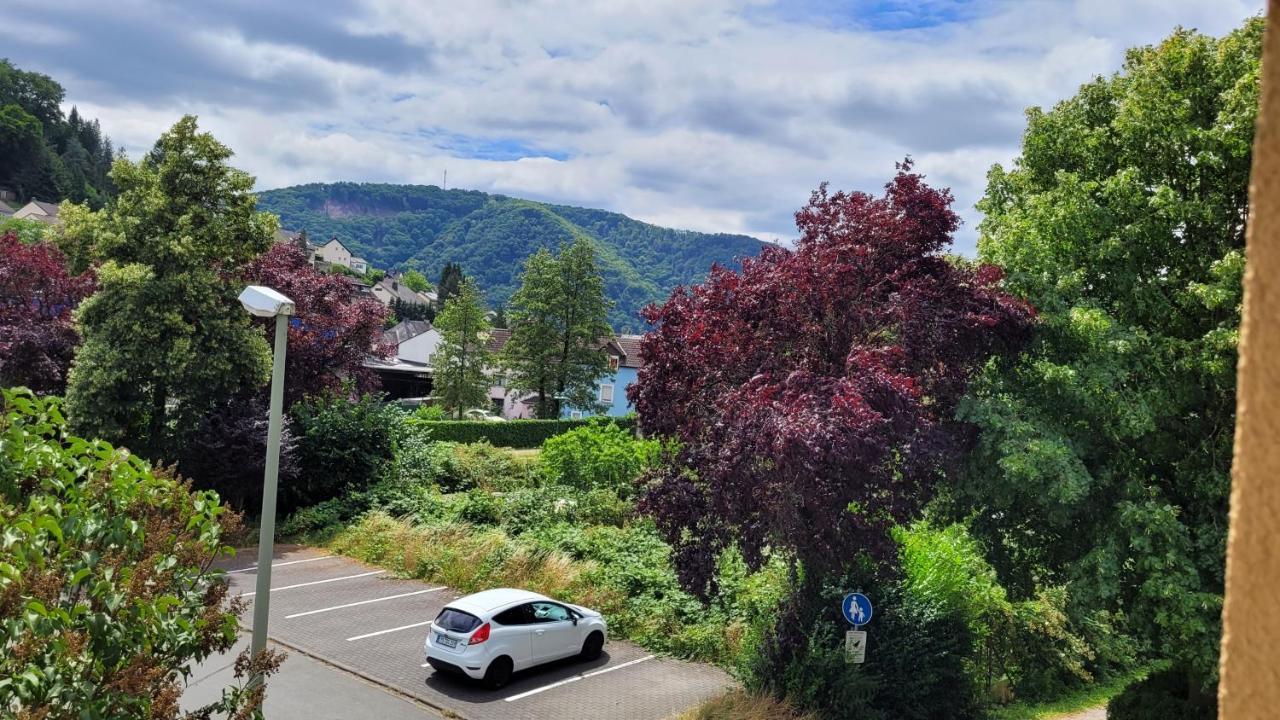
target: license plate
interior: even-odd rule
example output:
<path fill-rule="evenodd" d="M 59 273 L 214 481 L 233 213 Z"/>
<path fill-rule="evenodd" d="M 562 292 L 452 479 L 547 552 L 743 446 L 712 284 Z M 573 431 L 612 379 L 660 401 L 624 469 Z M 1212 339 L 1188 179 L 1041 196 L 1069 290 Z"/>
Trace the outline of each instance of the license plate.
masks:
<path fill-rule="evenodd" d="M 456 648 L 457 644 L 456 640 L 445 635 L 437 633 L 437 642 L 445 647 Z"/>

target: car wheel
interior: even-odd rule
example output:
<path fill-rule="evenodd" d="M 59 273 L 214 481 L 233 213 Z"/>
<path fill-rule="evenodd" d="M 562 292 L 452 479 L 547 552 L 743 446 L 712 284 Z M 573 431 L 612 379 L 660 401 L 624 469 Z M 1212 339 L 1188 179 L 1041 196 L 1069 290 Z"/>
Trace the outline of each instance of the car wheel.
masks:
<path fill-rule="evenodd" d="M 599 632 L 592 632 L 584 642 L 580 655 L 581 660 L 590 661 L 598 659 L 601 654 L 604 642 L 604 636 Z"/>
<path fill-rule="evenodd" d="M 509 681 L 512 673 L 513 665 L 511 659 L 504 656 L 498 658 L 491 662 L 485 674 L 483 681 L 486 687 L 490 689 L 498 689 L 506 685 Z"/>

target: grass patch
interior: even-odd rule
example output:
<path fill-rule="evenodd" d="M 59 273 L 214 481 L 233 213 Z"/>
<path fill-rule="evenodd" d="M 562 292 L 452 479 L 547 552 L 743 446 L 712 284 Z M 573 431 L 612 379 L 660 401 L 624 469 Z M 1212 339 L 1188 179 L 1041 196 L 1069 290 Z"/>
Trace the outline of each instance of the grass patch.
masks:
<path fill-rule="evenodd" d="M 519 460 L 534 461 L 538 459 L 541 452 L 541 448 L 504 448 L 512 457 Z"/>
<path fill-rule="evenodd" d="M 993 708 L 990 717 L 994 720 L 1050 720 L 1059 716 L 1084 710 L 1105 704 L 1130 684 L 1146 676 L 1146 669 L 1089 686 L 1069 693 L 1055 700 L 1042 703 L 1026 703 L 1016 702 L 1007 706 Z"/>
<path fill-rule="evenodd" d="M 816 716 L 799 711 L 788 704 L 771 696 L 751 693 L 740 689 L 736 689 L 673 717 L 672 720 L 815 720 Z"/>

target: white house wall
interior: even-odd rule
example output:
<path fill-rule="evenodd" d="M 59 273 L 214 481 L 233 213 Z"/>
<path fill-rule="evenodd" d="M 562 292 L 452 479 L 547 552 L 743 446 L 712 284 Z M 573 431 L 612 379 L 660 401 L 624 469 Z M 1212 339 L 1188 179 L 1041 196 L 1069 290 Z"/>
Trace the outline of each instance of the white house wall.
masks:
<path fill-rule="evenodd" d="M 416 336 L 399 344 L 397 356 L 402 360 L 423 363 L 430 363 L 430 356 L 437 352 L 441 339 L 439 331 L 434 328 L 426 332 Z"/>

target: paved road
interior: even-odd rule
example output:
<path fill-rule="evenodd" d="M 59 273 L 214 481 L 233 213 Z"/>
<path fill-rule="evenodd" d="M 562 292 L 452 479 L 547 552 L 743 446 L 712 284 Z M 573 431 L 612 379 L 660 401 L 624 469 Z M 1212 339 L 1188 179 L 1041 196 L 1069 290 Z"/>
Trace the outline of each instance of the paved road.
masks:
<path fill-rule="evenodd" d="M 273 563 L 269 637 L 276 642 L 468 720 L 540 720 L 545 718 L 595 720 L 660 720 L 719 694 L 733 685 L 730 677 L 715 667 L 655 656 L 632 644 L 610 640 L 601 658 L 592 662 L 567 661 L 516 674 L 507 688 L 491 692 L 469 681 L 435 673 L 425 666 L 421 651 L 426 626 L 457 593 L 451 589 L 393 577 L 389 572 L 310 548 L 281 547 Z M 255 550 L 249 548 L 227 563 L 234 592 L 243 592 L 251 601 L 256 579 Z M 242 617 L 242 625 L 252 621 L 251 605 Z"/>
<path fill-rule="evenodd" d="M 440 712 L 361 678 L 300 653 L 286 650 L 288 656 L 278 673 L 270 678 L 264 712 L 269 720 L 351 720 L 355 718 L 376 718 L 380 720 L 428 720 L 445 718 Z M 236 657 L 249 643 L 249 635 L 244 635 L 231 652 L 210 658 L 195 668 L 181 699 L 182 710 L 191 711 L 219 700 L 222 689 L 235 684 L 232 665 Z"/>

